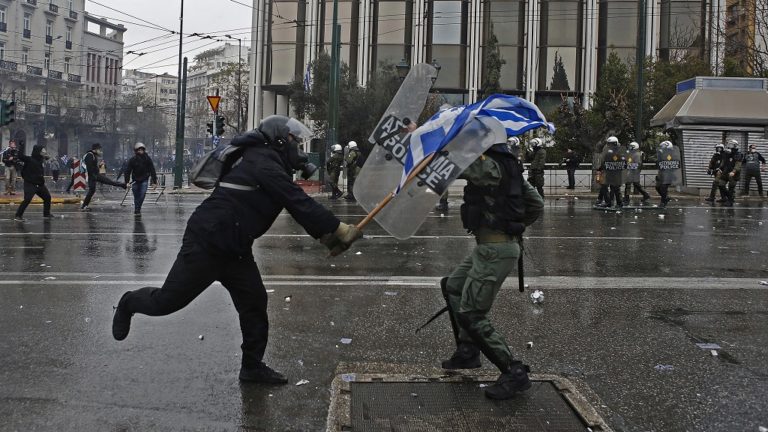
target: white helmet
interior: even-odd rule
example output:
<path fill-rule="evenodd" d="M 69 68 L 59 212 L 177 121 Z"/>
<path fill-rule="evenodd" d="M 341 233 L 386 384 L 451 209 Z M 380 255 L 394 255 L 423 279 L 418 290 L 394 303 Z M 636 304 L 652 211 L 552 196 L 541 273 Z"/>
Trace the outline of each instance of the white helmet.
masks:
<path fill-rule="evenodd" d="M 349 141 L 348 145 L 349 149 L 357 149 L 357 143 L 354 141 Z"/>
<path fill-rule="evenodd" d="M 673 144 L 669 141 L 668 140 L 660 143 L 660 148 L 666 149 L 674 147 L 673 146 Z"/>
<path fill-rule="evenodd" d="M 146 152 L 146 148 L 144 144 L 140 142 L 137 142 L 134 147 L 134 151 L 136 151 L 141 148 L 145 150 Z"/>
<path fill-rule="evenodd" d="M 632 150 L 636 150 L 639 149 L 639 145 L 638 143 L 633 141 L 629 144 L 629 148 Z"/>
<path fill-rule="evenodd" d="M 739 142 L 737 140 L 733 139 L 729 139 L 727 142 L 728 146 L 732 148 L 737 147 L 739 146 Z"/>
<path fill-rule="evenodd" d="M 338 144 L 334 144 L 331 148 L 332 152 L 341 152 L 342 150 L 342 146 Z"/>
<path fill-rule="evenodd" d="M 542 140 L 538 138 L 533 138 L 530 143 L 531 143 L 532 147 L 538 147 L 542 146 Z"/>
<path fill-rule="evenodd" d="M 716 150 L 718 149 L 722 149 L 720 150 L 724 149 L 724 144 L 720 143 L 716 144 L 715 148 Z"/>
<path fill-rule="evenodd" d="M 517 147 L 520 145 L 520 141 L 519 138 L 515 137 L 509 137 L 507 141 L 508 146 Z"/>
<path fill-rule="evenodd" d="M 606 141 L 608 143 L 615 144 L 619 144 L 619 141 L 617 137 L 613 136 L 609 136 Z"/>

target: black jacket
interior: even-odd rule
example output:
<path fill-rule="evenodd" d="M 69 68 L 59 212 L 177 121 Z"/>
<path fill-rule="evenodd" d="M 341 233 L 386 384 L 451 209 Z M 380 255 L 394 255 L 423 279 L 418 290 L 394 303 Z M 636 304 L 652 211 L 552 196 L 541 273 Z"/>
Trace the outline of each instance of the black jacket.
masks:
<path fill-rule="evenodd" d="M 25 182 L 31 183 L 35 185 L 44 185 L 44 166 L 43 168 L 44 159 L 41 153 L 43 146 L 41 145 L 34 145 L 31 156 L 19 155 L 19 159 L 25 163 L 21 175 Z"/>
<path fill-rule="evenodd" d="M 89 181 L 92 179 L 96 179 L 99 175 L 98 163 L 98 159 L 96 155 L 95 155 L 92 150 L 86 153 L 82 159 L 84 160 L 80 162 L 85 164 Z"/>
<path fill-rule="evenodd" d="M 187 228 L 197 240 L 205 244 L 214 253 L 241 258 L 252 257 L 252 243 L 269 229 L 283 209 L 287 210 L 296 221 L 314 238 L 333 232 L 338 228 L 340 221 L 328 210 L 308 196 L 293 180 L 279 153 L 266 145 L 262 136 L 256 131 L 246 135 L 250 145 L 244 150 L 242 161 L 221 178 L 221 182 L 256 187 L 255 191 L 246 191 L 217 186 L 212 193 L 194 212 L 188 221 Z"/>
<path fill-rule="evenodd" d="M 6 167 L 11 167 L 15 165 L 19 160 L 19 151 L 17 148 L 11 149 L 9 146 L 3 154 L 2 158 L 2 162 L 4 163 Z"/>
<path fill-rule="evenodd" d="M 131 181 L 131 175 L 134 182 L 141 182 L 146 180 L 151 177 L 151 183 L 157 183 L 157 177 L 153 162 L 149 156 L 145 154 L 141 155 L 135 155 L 128 161 L 127 166 L 124 172 L 126 182 Z"/>

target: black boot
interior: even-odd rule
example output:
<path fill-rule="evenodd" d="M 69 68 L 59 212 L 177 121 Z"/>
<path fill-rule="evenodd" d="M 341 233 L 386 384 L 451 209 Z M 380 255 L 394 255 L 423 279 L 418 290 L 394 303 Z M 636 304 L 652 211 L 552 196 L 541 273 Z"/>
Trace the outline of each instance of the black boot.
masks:
<path fill-rule="evenodd" d="M 133 314 L 128 311 L 126 305 L 126 297 L 131 292 L 126 292 L 121 298 L 114 312 L 112 328 L 112 331 L 114 339 L 121 341 L 125 339 L 129 333 L 131 321 Z"/>
<path fill-rule="evenodd" d="M 510 399 L 518 393 L 528 390 L 531 386 L 528 374 L 529 368 L 518 361 L 514 361 L 508 370 L 500 375 L 495 384 L 490 386 L 485 389 L 485 396 L 491 399 L 500 400 Z"/>
<path fill-rule="evenodd" d="M 451 358 L 442 362 L 442 368 L 451 370 L 456 369 L 473 369 L 481 367 L 480 356 L 480 350 L 474 344 L 464 343 L 460 343 Z"/>
<path fill-rule="evenodd" d="M 284 384 L 288 382 L 287 378 L 285 376 L 269 367 L 262 362 L 254 368 L 249 368 L 241 367 L 239 378 L 240 381 L 272 384 Z"/>

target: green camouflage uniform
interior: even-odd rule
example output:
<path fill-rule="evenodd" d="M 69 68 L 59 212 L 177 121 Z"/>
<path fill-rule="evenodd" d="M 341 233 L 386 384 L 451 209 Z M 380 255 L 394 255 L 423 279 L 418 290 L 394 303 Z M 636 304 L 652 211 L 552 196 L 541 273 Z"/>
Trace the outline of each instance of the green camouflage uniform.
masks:
<path fill-rule="evenodd" d="M 541 196 L 543 197 L 544 173 L 546 158 L 546 151 L 543 147 L 539 147 L 538 150 L 534 151 L 533 158 L 529 170 L 528 182 L 535 187 Z"/>
<path fill-rule="evenodd" d="M 487 317 L 497 294 L 505 279 L 516 267 L 518 258 L 521 252 L 521 238 L 488 228 L 482 227 L 475 231 L 477 246 L 451 274 L 446 281 L 446 291 L 454 327 L 458 330 L 457 343 L 466 343 L 478 345 L 484 344 L 494 353 L 491 357 L 483 349 L 483 353 L 500 369 L 512 363 L 512 355 L 502 335 L 495 330 Z M 501 166 L 490 157 L 481 157 L 464 171 L 460 177 L 478 186 L 498 186 L 502 179 Z M 534 222 L 543 212 L 544 201 L 529 182 L 523 181 L 523 200 L 525 208 L 525 216 L 520 222 L 527 226 Z M 472 316 L 469 332 L 462 325 L 456 315 Z M 470 336 L 470 332 L 481 337 L 480 343 Z M 491 214 L 485 213 L 486 218 L 493 218 Z"/>
<path fill-rule="evenodd" d="M 338 187 L 338 181 L 344 162 L 344 158 L 342 152 L 333 152 L 328 160 L 326 164 L 326 170 L 329 178 L 328 182 L 331 188 L 332 196 L 337 197 L 342 195 L 342 193 Z"/>
<path fill-rule="evenodd" d="M 354 184 L 357 177 L 361 169 L 358 165 L 358 161 L 361 157 L 361 153 L 359 149 L 351 149 L 348 154 L 345 161 L 347 170 L 347 196 L 351 198 L 354 197 L 353 192 Z"/>

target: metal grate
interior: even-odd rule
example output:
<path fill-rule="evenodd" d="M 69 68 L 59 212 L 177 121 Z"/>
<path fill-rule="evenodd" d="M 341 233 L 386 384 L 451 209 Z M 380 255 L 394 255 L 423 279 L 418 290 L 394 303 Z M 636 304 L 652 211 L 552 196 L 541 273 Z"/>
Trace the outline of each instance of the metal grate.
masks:
<path fill-rule="evenodd" d="M 351 382 L 351 430 L 356 432 L 397 431 L 431 432 L 474 431 L 529 431 L 534 432 L 585 431 L 587 427 L 550 381 L 534 381 L 531 389 L 511 400 L 495 401 L 485 398 L 479 382 Z"/>

